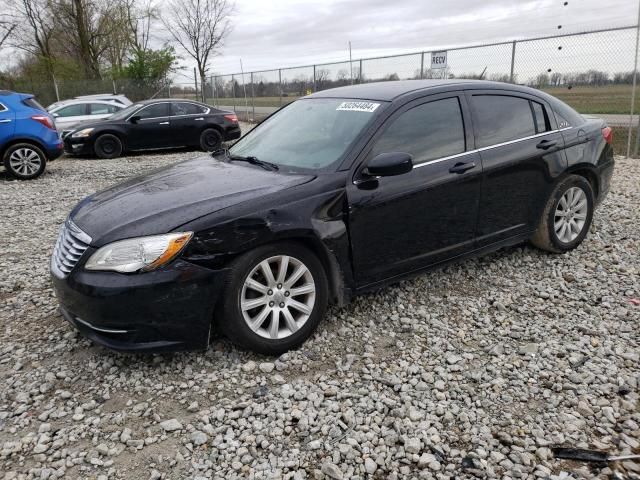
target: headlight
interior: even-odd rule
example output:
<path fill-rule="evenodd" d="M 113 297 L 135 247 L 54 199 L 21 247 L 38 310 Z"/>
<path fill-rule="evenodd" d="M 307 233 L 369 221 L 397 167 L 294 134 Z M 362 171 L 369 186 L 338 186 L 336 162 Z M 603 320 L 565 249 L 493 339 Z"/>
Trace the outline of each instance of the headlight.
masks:
<path fill-rule="evenodd" d="M 135 238 L 119 241 L 103 246 L 92 255 L 84 266 L 86 270 L 106 270 L 127 273 L 134 272 L 139 270 L 148 271 L 155 269 L 171 261 L 186 245 L 192 236 L 194 232 L 182 232 L 169 234 Z"/>
<path fill-rule="evenodd" d="M 94 129 L 95 128 L 87 128 L 74 132 L 71 136 L 74 138 L 88 137 Z"/>

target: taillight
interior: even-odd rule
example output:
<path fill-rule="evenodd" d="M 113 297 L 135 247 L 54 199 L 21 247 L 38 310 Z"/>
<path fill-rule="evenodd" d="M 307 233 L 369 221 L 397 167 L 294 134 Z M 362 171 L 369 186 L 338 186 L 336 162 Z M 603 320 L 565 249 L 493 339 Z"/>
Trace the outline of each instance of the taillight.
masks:
<path fill-rule="evenodd" d="M 233 123 L 238 123 L 238 119 L 236 114 L 231 114 L 227 115 L 224 115 L 224 118 L 232 122 Z"/>
<path fill-rule="evenodd" d="M 606 143 L 611 145 L 613 141 L 613 130 L 609 127 L 606 127 L 602 128 L 602 133 L 604 140 L 605 138 Z"/>
<path fill-rule="evenodd" d="M 55 127 L 53 122 L 50 117 L 49 117 L 45 115 L 32 115 L 31 119 L 40 123 L 46 127 L 50 129 L 55 130 Z"/>

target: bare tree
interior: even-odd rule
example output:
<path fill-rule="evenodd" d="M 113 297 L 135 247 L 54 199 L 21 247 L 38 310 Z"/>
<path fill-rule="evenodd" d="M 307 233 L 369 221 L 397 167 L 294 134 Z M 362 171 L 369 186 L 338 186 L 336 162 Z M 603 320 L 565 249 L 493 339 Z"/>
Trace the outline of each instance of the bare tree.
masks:
<path fill-rule="evenodd" d="M 171 0 L 168 6 L 168 15 L 163 20 L 170 34 L 185 52 L 195 60 L 201 84 L 204 85 L 209 66 L 210 57 L 216 54 L 219 48 L 230 31 L 230 23 L 229 18 L 233 11 L 234 4 L 226 0 Z M 204 89 L 202 89 L 202 100 L 204 101 Z"/>
<path fill-rule="evenodd" d="M 17 24 L 15 20 L 6 14 L 0 14 L 0 48 L 2 48 L 2 45 L 8 40 L 10 36 L 16 28 Z"/>

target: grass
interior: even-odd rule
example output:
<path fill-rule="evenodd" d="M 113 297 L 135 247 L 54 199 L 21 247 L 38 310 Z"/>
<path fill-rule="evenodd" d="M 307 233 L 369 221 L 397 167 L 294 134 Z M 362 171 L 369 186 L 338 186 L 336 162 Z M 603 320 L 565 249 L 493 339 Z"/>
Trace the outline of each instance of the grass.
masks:
<path fill-rule="evenodd" d="M 546 92 L 558 98 L 574 108 L 577 111 L 584 114 L 630 114 L 632 85 L 608 85 L 599 87 L 595 86 L 582 86 L 569 89 L 566 87 L 556 87 L 542 89 Z M 640 85 L 636 90 L 636 113 L 640 111 Z"/>

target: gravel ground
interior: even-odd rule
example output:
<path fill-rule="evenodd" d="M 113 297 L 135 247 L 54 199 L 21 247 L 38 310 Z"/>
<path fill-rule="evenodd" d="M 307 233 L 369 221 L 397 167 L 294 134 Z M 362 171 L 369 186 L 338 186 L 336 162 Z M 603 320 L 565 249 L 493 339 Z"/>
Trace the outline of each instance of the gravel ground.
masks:
<path fill-rule="evenodd" d="M 640 452 L 640 338 L 638 334 L 640 286 L 640 161 L 619 159 L 611 193 L 596 215 L 593 230 L 581 247 L 566 255 L 549 255 L 527 246 L 505 250 L 439 270 L 362 297 L 346 308 L 332 310 L 313 338 L 300 349 L 275 359 L 244 352 L 219 339 L 205 353 L 141 356 L 112 353 L 83 339 L 59 316 L 48 278 L 48 260 L 59 227 L 74 204 L 87 194 L 135 175 L 201 153 L 174 153 L 139 155 L 108 161 L 63 158 L 51 163 L 45 176 L 33 182 L 16 182 L 0 176 L 2 254 L 0 262 L 0 474 L 7 478 L 166 479 L 303 478 L 513 478 L 640 478 L 640 463 L 626 462 L 602 469 L 554 459 L 550 447 L 557 445 L 596 448 L 618 453 Z"/>

